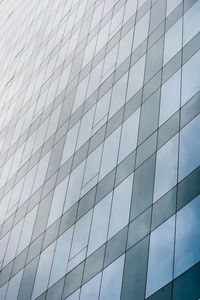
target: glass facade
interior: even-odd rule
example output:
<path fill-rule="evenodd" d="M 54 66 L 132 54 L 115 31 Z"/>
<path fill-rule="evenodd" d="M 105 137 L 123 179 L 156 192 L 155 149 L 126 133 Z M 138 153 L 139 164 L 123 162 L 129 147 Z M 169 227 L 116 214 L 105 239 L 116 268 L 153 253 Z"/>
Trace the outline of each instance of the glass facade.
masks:
<path fill-rule="evenodd" d="M 195 300 L 200 299 L 200 0 L 45 0 L 41 1 L 1 0 L 0 5 L 0 171 L 0 300 Z"/>

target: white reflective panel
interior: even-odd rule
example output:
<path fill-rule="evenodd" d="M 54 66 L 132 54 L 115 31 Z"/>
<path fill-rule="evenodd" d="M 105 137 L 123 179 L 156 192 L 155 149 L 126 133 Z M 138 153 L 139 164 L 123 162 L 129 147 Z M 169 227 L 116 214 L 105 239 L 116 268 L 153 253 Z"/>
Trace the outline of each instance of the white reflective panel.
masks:
<path fill-rule="evenodd" d="M 81 120 L 81 123 L 78 138 L 77 142 L 76 151 L 90 138 L 92 127 L 94 115 L 95 110 L 95 106 L 93 106 L 83 117 Z"/>
<path fill-rule="evenodd" d="M 138 108 L 135 113 L 134 113 L 123 123 L 122 128 L 121 140 L 120 144 L 119 157 L 118 162 L 120 162 L 136 148 L 137 144 L 138 132 L 139 124 L 140 108 Z"/>
<path fill-rule="evenodd" d="M 85 100 L 86 93 L 89 79 L 89 74 L 84 80 L 80 82 L 76 89 L 76 93 L 73 106 L 72 113 L 81 106 L 81 105 Z"/>
<path fill-rule="evenodd" d="M 21 192 L 23 187 L 24 179 L 23 177 L 18 183 L 16 183 L 13 189 L 12 195 L 10 201 L 9 205 L 9 209 L 11 209 L 20 199 Z"/>
<path fill-rule="evenodd" d="M 49 277 L 51 269 L 52 262 L 55 248 L 56 242 L 53 243 L 41 253 L 38 267 L 36 276 L 33 290 L 32 297 L 31 299 L 34 300 L 35 299 L 47 289 L 48 285 Z"/>
<path fill-rule="evenodd" d="M 2 262 L 6 251 L 6 250 L 8 242 L 9 236 L 10 235 L 9 232 L 0 240 L 0 266 L 1 264 L 1 260 Z"/>
<path fill-rule="evenodd" d="M 59 105 L 53 112 L 50 117 L 50 118 L 46 134 L 45 139 L 46 140 L 48 140 L 56 130 L 58 125 L 60 115 L 61 111 L 62 105 Z"/>
<path fill-rule="evenodd" d="M 164 64 L 165 64 L 175 56 L 180 50 L 182 46 L 182 18 L 180 18 L 178 22 L 177 22 L 167 31 L 165 36 L 164 51 Z"/>
<path fill-rule="evenodd" d="M 117 62 L 117 66 L 119 66 L 131 53 L 132 43 L 134 27 L 120 40 L 119 44 L 119 48 Z"/>
<path fill-rule="evenodd" d="M 50 211 L 48 220 L 48 224 L 47 227 L 48 227 L 52 224 L 61 216 L 63 209 L 64 202 L 66 194 L 66 191 L 68 186 L 69 176 L 67 176 L 62 182 L 57 185 L 55 189 Z"/>
<path fill-rule="evenodd" d="M 146 294 L 146 298 L 164 286 L 172 280 L 173 266 L 174 246 L 175 224 L 175 216 L 173 216 L 165 222 L 156 229 L 151 233 L 150 242 L 149 256 L 148 267 L 147 279 Z"/>
<path fill-rule="evenodd" d="M 67 266 L 69 255 L 71 244 L 72 236 L 74 227 L 72 226 L 59 237 L 57 241 L 54 257 L 52 266 L 50 279 L 49 284 L 49 286 L 53 285 L 55 282 L 65 275 L 67 270 Z"/>
<path fill-rule="evenodd" d="M 37 151 L 42 145 L 44 141 L 46 133 L 49 120 L 49 118 L 47 118 L 39 127 L 37 131 L 37 135 L 35 141 L 34 147 L 33 149 L 33 153 Z"/>
<path fill-rule="evenodd" d="M 129 80 L 128 87 L 127 96 L 127 100 L 128 100 L 142 88 L 143 84 L 144 77 L 144 73 L 146 56 L 145 54 L 130 70 Z"/>
<path fill-rule="evenodd" d="M 137 5 L 137 1 L 129 0 L 128 0 L 125 5 L 124 21 L 124 23 L 132 17 L 136 11 Z"/>
<path fill-rule="evenodd" d="M 122 280 L 124 264 L 124 255 L 123 255 L 106 268 L 104 269 L 102 277 L 100 296 L 99 300 L 120 300 L 120 296 Z"/>
<path fill-rule="evenodd" d="M 9 282 L 7 282 L 7 283 L 3 285 L 0 289 L 0 300 L 5 300 L 6 299 L 6 295 Z"/>
<path fill-rule="evenodd" d="M 67 300 L 79 300 L 80 290 L 79 288 L 76 292 L 75 292 L 70 296 L 64 299 Z"/>
<path fill-rule="evenodd" d="M 167 3 L 167 11 L 166 15 L 168 16 L 182 1 L 183 0 L 168 0 Z"/>
<path fill-rule="evenodd" d="M 18 244 L 22 228 L 23 222 L 23 220 L 20 221 L 20 222 L 13 227 L 11 231 L 7 248 L 5 255 L 3 266 L 3 267 L 5 266 L 15 257 Z"/>
<path fill-rule="evenodd" d="M 196 117 L 180 131 L 180 147 L 179 166 L 179 181 L 181 180 L 196 168 L 199 167 L 200 163 L 200 114 Z"/>
<path fill-rule="evenodd" d="M 109 119 L 110 118 L 123 106 L 125 101 L 126 91 L 127 85 L 128 73 L 126 73 L 113 87 L 112 95 L 111 100 L 109 115 Z"/>
<path fill-rule="evenodd" d="M 113 194 L 113 198 L 111 214 L 110 219 L 109 232 L 108 237 L 109 239 L 122 229 L 124 227 L 128 224 L 130 207 L 132 190 L 133 176 L 133 174 L 132 174 L 127 178 L 120 184 L 116 187 Z"/>
<path fill-rule="evenodd" d="M 24 181 L 24 183 L 21 196 L 20 197 L 20 205 L 21 205 L 30 197 L 35 176 L 37 169 L 37 165 L 35 165 L 26 175 Z"/>
<path fill-rule="evenodd" d="M 95 54 L 102 48 L 104 47 L 107 42 L 109 33 L 110 25 L 111 21 L 107 23 L 100 31 L 98 35 L 98 38 L 96 47 Z"/>
<path fill-rule="evenodd" d="M 171 117 L 180 107 L 180 92 L 181 76 L 181 72 L 180 70 L 177 72 L 162 86 L 161 95 L 160 112 L 159 125 L 161 125 Z"/>
<path fill-rule="evenodd" d="M 101 273 L 98 274 L 85 284 L 82 286 L 80 296 L 80 300 L 98 300 L 99 295 L 99 291 L 101 279 Z"/>
<path fill-rule="evenodd" d="M 39 161 L 37 170 L 33 186 L 32 194 L 33 193 L 43 184 L 45 180 L 46 174 L 48 167 L 50 156 L 51 151 L 50 151 Z"/>
<path fill-rule="evenodd" d="M 5 300 L 17 300 L 19 290 L 22 277 L 23 273 L 23 270 L 22 270 L 10 280 L 8 288 L 7 293 Z"/>
<path fill-rule="evenodd" d="M 94 119 L 94 125 L 96 125 L 99 121 L 103 119 L 104 116 L 108 114 L 109 107 L 110 103 L 111 92 L 111 88 L 97 103 L 96 108 Z"/>
<path fill-rule="evenodd" d="M 89 97 L 99 86 L 101 79 L 102 70 L 103 66 L 103 61 L 101 61 L 92 71 L 90 74 L 90 77 L 88 86 L 87 95 L 86 97 Z"/>
<path fill-rule="evenodd" d="M 176 233 L 175 256 L 175 278 L 200 261 L 200 195 L 190 202 L 180 210 L 177 214 Z"/>
<path fill-rule="evenodd" d="M 177 181 L 177 176 L 178 156 L 178 134 L 174 137 L 167 143 L 161 148 L 159 149 L 157 153 L 156 168 L 155 176 L 154 195 L 154 202 L 156 201 L 166 193 L 174 186 L 176 185 Z"/>
<path fill-rule="evenodd" d="M 182 70 L 182 94 L 181 105 L 183 105 L 200 90 L 200 71 L 199 73 L 200 65 L 200 51 L 199 51 L 194 55 L 183 65 Z"/>
<path fill-rule="evenodd" d="M 66 139 L 64 147 L 61 161 L 61 165 L 71 157 L 74 152 L 76 144 L 76 142 L 78 134 L 80 123 L 80 121 L 79 121 L 69 130 L 66 136 Z"/>
<path fill-rule="evenodd" d="M 70 257 L 71 258 L 75 255 L 80 251 L 86 247 L 88 243 L 89 233 L 91 221 L 92 214 L 92 210 L 91 210 L 86 214 L 80 219 L 79 219 L 75 225 L 75 228 L 73 238 L 72 246 L 71 250 Z"/>
<path fill-rule="evenodd" d="M 109 220 L 111 205 L 112 197 L 112 193 L 108 195 L 94 207 L 94 211 L 93 216 L 91 228 L 89 241 L 88 248 L 88 252 L 87 254 L 88 256 L 98 248 L 106 242 L 108 228 Z"/>
<path fill-rule="evenodd" d="M 119 143 L 120 133 L 121 127 L 120 127 L 116 130 L 105 140 L 103 152 L 101 165 L 100 172 L 100 180 L 106 175 L 116 166 L 118 149 Z"/>
<path fill-rule="evenodd" d="M 67 192 L 64 208 L 64 212 L 68 210 L 71 207 L 79 200 L 81 187 L 82 183 L 83 174 L 85 165 L 85 161 L 84 161 L 75 169 L 72 172 L 70 176 Z"/>
<path fill-rule="evenodd" d="M 133 46 L 133 50 L 135 50 L 138 46 L 142 44 L 142 42 L 146 39 L 148 35 L 149 25 L 150 11 L 148 11 L 137 23 L 135 28 L 134 41 Z"/>
<path fill-rule="evenodd" d="M 200 17 L 199 19 L 200 11 L 200 0 L 199 0 L 185 13 L 184 18 L 184 34 L 183 39 L 184 43 L 182 44 L 186 45 L 200 30 Z"/>
<path fill-rule="evenodd" d="M 87 184 L 90 180 L 94 178 L 94 176 L 98 174 L 99 172 L 101 157 L 103 146 L 102 144 L 94 150 L 87 158 L 86 164 L 84 177 L 83 181 L 83 185 Z"/>
<path fill-rule="evenodd" d="M 94 55 L 95 48 L 97 39 L 97 36 L 94 37 L 96 38 L 94 38 L 87 44 L 84 55 L 82 66 L 82 68 L 86 66 L 92 59 Z"/>
<path fill-rule="evenodd" d="M 17 255 L 18 254 L 26 248 L 29 244 L 31 240 L 32 233 L 35 221 L 38 207 L 38 205 L 28 213 L 24 219 L 24 222 L 21 234 L 17 251 Z"/>
<path fill-rule="evenodd" d="M 119 45 L 117 44 L 105 57 L 105 59 L 104 64 L 102 77 L 103 77 L 102 81 L 103 81 L 114 71 L 116 62 L 117 60 L 118 49 Z"/>

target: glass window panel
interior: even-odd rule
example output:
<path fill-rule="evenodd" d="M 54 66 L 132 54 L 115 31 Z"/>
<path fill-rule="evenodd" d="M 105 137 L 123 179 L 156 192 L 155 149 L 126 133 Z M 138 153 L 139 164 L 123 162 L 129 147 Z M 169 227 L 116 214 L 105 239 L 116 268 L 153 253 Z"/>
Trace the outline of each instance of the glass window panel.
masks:
<path fill-rule="evenodd" d="M 109 118 L 113 116 L 123 105 L 125 101 L 126 91 L 128 77 L 128 73 L 126 73 L 113 87 L 112 95 L 111 100 L 109 115 Z"/>
<path fill-rule="evenodd" d="M 180 135 L 180 147 L 179 168 L 179 181 L 181 180 L 192 171 L 199 166 L 200 162 L 200 115 L 198 115 L 198 116 L 182 129 Z"/>
<path fill-rule="evenodd" d="M 123 271 L 124 263 L 124 255 L 123 255 L 106 268 L 104 269 L 102 277 L 101 291 L 100 294 L 100 300 L 120 300 L 120 296 L 122 280 Z"/>
<path fill-rule="evenodd" d="M 72 172 L 70 176 L 67 193 L 65 202 L 64 211 L 65 212 L 79 200 L 81 187 L 82 183 L 83 174 L 84 170 L 85 162 L 84 160 L 76 169 L 75 168 Z"/>
<path fill-rule="evenodd" d="M 149 256 L 148 267 L 147 279 L 146 294 L 146 298 L 158 290 L 172 280 L 173 264 L 174 240 L 175 218 L 174 215 L 151 233 L 150 242 Z"/>
<path fill-rule="evenodd" d="M 76 292 L 75 292 L 70 296 L 64 299 L 67 300 L 79 300 L 80 290 L 79 288 Z"/>
<path fill-rule="evenodd" d="M 173 138 L 160 149 L 159 149 L 157 153 L 156 168 L 155 178 L 154 193 L 154 202 L 156 201 L 173 187 L 177 182 L 177 176 L 178 154 L 178 135 L 177 135 Z"/>
<path fill-rule="evenodd" d="M 52 151 L 50 151 L 39 161 L 37 170 L 33 186 L 32 194 L 33 193 L 43 184 L 45 179 L 48 166 L 50 157 L 50 152 Z"/>
<path fill-rule="evenodd" d="M 100 173 L 100 179 L 101 179 L 106 175 L 115 167 L 117 160 L 117 156 L 119 143 L 120 133 L 121 128 L 120 127 L 111 134 L 105 141 L 104 146 L 102 158 Z M 112 156 L 110 155 L 112 152 Z"/>
<path fill-rule="evenodd" d="M 67 176 L 62 182 L 57 185 L 54 191 L 54 195 L 53 198 L 49 215 L 47 228 L 48 227 L 56 221 L 61 215 L 63 210 L 63 206 L 66 194 L 66 191 L 68 186 L 69 176 Z"/>
<path fill-rule="evenodd" d="M 105 243 L 107 236 L 110 212 L 112 196 L 112 193 L 111 193 L 107 196 L 94 207 L 94 210 L 92 222 L 90 235 L 88 247 L 88 256 L 103 244 Z"/>
<path fill-rule="evenodd" d="M 108 114 L 108 112 L 110 104 L 111 90 L 109 90 L 97 103 L 96 108 L 94 120 L 94 125 L 95 125 L 101 120 L 102 120 L 103 117 Z"/>
<path fill-rule="evenodd" d="M 165 36 L 164 51 L 164 64 L 165 64 L 170 60 L 171 60 L 174 55 L 181 49 L 182 45 L 182 18 L 180 18 L 178 22 L 177 22 L 167 31 Z"/>
<path fill-rule="evenodd" d="M 92 39 L 88 44 L 85 49 L 84 57 L 83 59 L 82 68 L 86 66 L 92 59 L 94 55 L 95 48 L 97 39 L 97 36 L 94 36 L 96 37 Z"/>
<path fill-rule="evenodd" d="M 200 87 L 200 71 L 199 73 L 200 65 L 200 51 L 199 51 L 194 55 L 193 55 L 191 59 L 185 63 L 182 69 L 182 95 L 181 104 L 183 105 L 193 96 L 199 91 Z"/>
<path fill-rule="evenodd" d="M 131 53 L 132 43 L 134 27 L 120 40 L 119 45 L 119 49 L 118 53 L 117 66 L 119 66 Z"/>
<path fill-rule="evenodd" d="M 130 176 L 123 181 L 120 185 L 115 188 L 113 196 L 113 200 L 111 214 L 110 218 L 109 233 L 108 237 L 110 238 L 113 236 L 125 226 L 127 225 L 129 218 L 129 213 L 131 200 L 132 188 L 133 178 L 133 174 L 130 175 Z"/>
<path fill-rule="evenodd" d="M 111 38 L 120 28 L 122 23 L 124 10 L 124 5 L 123 5 L 118 12 L 114 15 L 113 16 L 111 24 L 110 33 L 110 37 L 108 38 Z"/>
<path fill-rule="evenodd" d="M 184 18 L 184 34 L 183 39 L 184 43 L 182 44 L 186 45 L 200 30 L 200 17 L 199 19 L 200 11 L 200 0 L 199 0 L 185 13 Z"/>
<path fill-rule="evenodd" d="M 137 5 L 137 1 L 128 0 L 126 3 L 124 17 L 124 23 L 133 16 L 136 11 Z"/>
<path fill-rule="evenodd" d="M 33 153 L 37 151 L 42 145 L 43 144 L 46 133 L 49 120 L 49 118 L 47 118 L 40 126 L 38 129 L 37 134 L 35 141 L 33 152 Z"/>
<path fill-rule="evenodd" d="M 159 125 L 161 125 L 167 120 L 179 109 L 180 105 L 180 90 L 181 76 L 181 72 L 180 70 L 177 72 L 162 86 L 161 95 L 160 112 Z"/>
<path fill-rule="evenodd" d="M 141 89 L 143 85 L 144 76 L 145 62 L 146 55 L 144 55 L 130 70 L 129 81 L 128 86 L 127 97 L 127 101 L 131 97 Z"/>
<path fill-rule="evenodd" d="M 102 61 L 91 71 L 90 76 L 89 85 L 88 83 L 87 97 L 88 97 L 99 87 L 101 79 L 103 65 L 103 61 Z"/>
<path fill-rule="evenodd" d="M 98 300 L 99 292 L 101 277 L 101 273 L 100 273 L 97 275 L 85 284 L 82 287 L 80 296 L 80 300 Z"/>
<path fill-rule="evenodd" d="M 7 265 L 12 259 L 14 259 L 16 252 L 20 236 L 22 228 L 23 222 L 23 220 L 21 220 L 18 224 L 13 227 L 11 231 L 7 248 L 5 255 L 3 266 L 3 267 Z"/>
<path fill-rule="evenodd" d="M 102 151 L 103 146 L 101 145 L 93 151 L 87 158 L 86 164 L 84 177 L 83 184 L 84 185 L 89 182 L 92 178 L 99 173 L 100 164 Z"/>
<path fill-rule="evenodd" d="M 181 0 L 168 0 L 167 3 L 167 16 L 183 1 Z"/>
<path fill-rule="evenodd" d="M 3 260 L 7 247 L 9 236 L 9 231 L 2 239 L 1 237 L 0 244 L 0 269 L 1 267 L 1 263 Z"/>
<path fill-rule="evenodd" d="M 120 146 L 119 155 L 119 159 L 118 161 L 120 162 L 129 154 L 135 149 L 137 145 L 137 141 L 139 124 L 140 108 L 136 110 L 136 112 L 129 117 L 123 124 L 122 126 L 122 130 Z"/>
<path fill-rule="evenodd" d="M 31 240 L 32 233 L 34 224 L 35 222 L 38 206 L 36 206 L 31 212 L 27 214 L 24 220 L 23 228 L 21 234 L 18 247 L 17 254 L 18 254 L 26 248 L 29 244 Z"/>
<path fill-rule="evenodd" d="M 59 105 L 53 112 L 50 117 L 50 118 L 47 131 L 45 138 L 46 141 L 55 131 L 56 131 L 58 124 L 61 110 L 62 106 L 63 105 Z"/>
<path fill-rule="evenodd" d="M 72 246 L 71 250 L 70 257 L 71 258 L 87 246 L 89 234 L 91 220 L 92 214 L 92 210 L 89 211 L 89 212 L 80 219 L 79 219 L 75 225 L 75 228 L 73 238 Z"/>
<path fill-rule="evenodd" d="M 104 80 L 114 71 L 114 67 L 116 63 L 118 51 L 118 45 L 119 47 L 118 43 L 105 57 L 104 62 L 103 72 L 102 77 L 103 75 L 103 80 Z"/>
<path fill-rule="evenodd" d="M 23 273 L 23 270 L 21 271 L 10 280 L 8 288 L 6 298 L 4 299 L 9 300 L 17 300 L 19 290 L 22 277 Z"/>
<path fill-rule="evenodd" d="M 81 123 L 78 138 L 77 143 L 76 150 L 80 148 L 89 138 L 91 134 L 92 127 L 94 114 L 95 110 L 95 109 L 94 105 L 83 117 L 81 121 Z"/>
<path fill-rule="evenodd" d="M 99 33 L 96 47 L 95 54 L 102 48 L 104 47 L 107 42 L 109 33 L 110 25 L 111 21 L 109 22 L 101 29 Z"/>
<path fill-rule="evenodd" d="M 78 132 L 80 123 L 80 121 L 70 129 L 67 134 L 65 143 L 62 156 L 61 163 L 62 164 L 69 159 L 72 155 L 75 149 L 77 137 L 78 136 Z"/>
<path fill-rule="evenodd" d="M 149 24 L 150 12 L 149 10 L 139 21 L 136 25 L 135 30 L 134 41 L 133 46 L 133 50 L 135 50 L 147 37 L 149 28 Z"/>
<path fill-rule="evenodd" d="M 50 286 L 56 282 L 59 279 L 66 274 L 67 268 L 67 263 L 68 261 L 71 244 L 72 236 L 74 227 L 72 226 L 59 237 L 57 241 L 54 257 L 52 267 L 51 274 L 50 278 L 49 285 Z"/>
<path fill-rule="evenodd" d="M 200 196 L 196 198 L 184 207 L 177 213 L 176 236 L 175 261 L 175 272 L 174 276 L 176 277 L 200 261 Z"/>
<path fill-rule="evenodd" d="M 55 242 L 53 243 L 41 253 L 38 267 L 34 285 L 32 296 L 32 299 L 35 299 L 47 289 L 51 267 L 52 262 L 55 248 L 56 243 Z"/>
<path fill-rule="evenodd" d="M 76 93 L 73 106 L 72 113 L 81 106 L 81 105 L 85 100 L 86 93 L 89 79 L 89 74 L 84 80 L 80 82 L 76 89 Z"/>

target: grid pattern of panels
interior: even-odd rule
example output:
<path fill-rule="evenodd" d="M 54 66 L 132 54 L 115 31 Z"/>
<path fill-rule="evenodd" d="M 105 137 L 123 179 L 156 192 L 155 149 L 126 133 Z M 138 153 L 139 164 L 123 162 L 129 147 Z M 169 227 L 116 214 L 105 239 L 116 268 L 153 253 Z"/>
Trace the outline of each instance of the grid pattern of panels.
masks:
<path fill-rule="evenodd" d="M 157 300 L 197 300 L 200 294 L 200 128 L 200 0 L 46 0 L 42 1 L 2 0 L 0 4 L 0 51 L 0 279 L 0 300 L 142 300 L 146 299 Z"/>

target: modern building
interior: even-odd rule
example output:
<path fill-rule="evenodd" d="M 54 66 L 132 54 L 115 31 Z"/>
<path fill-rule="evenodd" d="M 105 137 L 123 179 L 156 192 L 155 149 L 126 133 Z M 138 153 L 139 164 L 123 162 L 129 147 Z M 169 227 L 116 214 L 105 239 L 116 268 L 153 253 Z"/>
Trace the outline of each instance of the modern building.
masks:
<path fill-rule="evenodd" d="M 0 300 L 199 300 L 200 294 L 200 0 L 10 0 L 1 0 L 0 5 L 0 269 Z"/>

